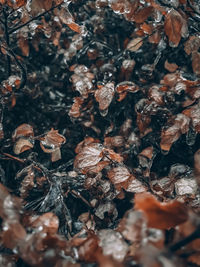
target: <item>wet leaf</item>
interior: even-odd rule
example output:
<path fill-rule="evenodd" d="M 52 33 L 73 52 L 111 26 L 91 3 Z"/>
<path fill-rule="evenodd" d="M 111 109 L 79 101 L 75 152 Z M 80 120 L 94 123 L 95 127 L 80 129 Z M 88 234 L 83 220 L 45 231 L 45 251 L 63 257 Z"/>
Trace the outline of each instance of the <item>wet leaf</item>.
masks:
<path fill-rule="evenodd" d="M 147 219 L 148 225 L 150 227 L 151 227 L 159 229 L 168 229 L 180 224 L 186 221 L 188 217 L 187 209 L 186 208 L 184 204 L 175 200 L 167 203 L 163 203 L 158 201 L 154 196 L 149 193 L 141 193 L 135 195 L 135 209 L 143 211 Z"/>

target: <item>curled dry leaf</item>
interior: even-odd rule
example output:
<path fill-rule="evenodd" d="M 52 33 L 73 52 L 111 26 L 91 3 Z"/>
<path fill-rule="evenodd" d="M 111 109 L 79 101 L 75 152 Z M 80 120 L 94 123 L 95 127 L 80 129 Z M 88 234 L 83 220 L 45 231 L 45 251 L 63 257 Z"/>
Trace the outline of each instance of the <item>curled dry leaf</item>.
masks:
<path fill-rule="evenodd" d="M 15 142 L 13 150 L 16 155 L 18 155 L 24 152 L 25 151 L 26 151 L 33 148 L 34 146 L 33 142 L 32 142 L 28 139 L 24 138 L 20 138 Z"/>
<path fill-rule="evenodd" d="M 66 140 L 64 136 L 58 133 L 58 130 L 54 130 L 53 127 L 44 137 L 40 138 L 40 145 L 42 149 L 45 153 L 51 153 L 61 147 L 66 141 Z"/>
<path fill-rule="evenodd" d="M 136 84 L 130 81 L 126 81 L 119 83 L 116 87 L 116 91 L 118 92 L 119 96 L 119 97 L 118 101 L 122 101 L 126 96 L 128 92 L 132 92 L 133 93 L 138 92 L 139 88 Z"/>
<path fill-rule="evenodd" d="M 22 124 L 16 128 L 12 135 L 12 137 L 13 141 L 14 141 L 19 138 L 22 137 L 32 137 L 34 136 L 33 127 L 31 125 L 27 124 Z"/>
<path fill-rule="evenodd" d="M 148 193 L 141 193 L 135 195 L 134 204 L 135 202 L 135 209 L 143 211 L 147 219 L 148 226 L 153 228 L 162 229 L 168 229 L 180 224 L 186 221 L 188 217 L 188 213 L 186 208 L 184 204 L 175 200 L 167 203 L 163 203 L 158 201 L 152 194 Z"/>
<path fill-rule="evenodd" d="M 65 137 L 57 132 L 59 131 L 52 128 L 44 137 L 40 138 L 40 145 L 42 149 L 45 153 L 51 153 L 51 161 L 53 162 L 57 161 L 61 159 L 61 154 L 60 149 L 61 145 L 63 145 L 66 141 Z"/>
<path fill-rule="evenodd" d="M 167 129 L 163 129 L 161 133 L 161 141 L 160 145 L 162 150 L 167 151 L 169 151 L 173 143 L 178 140 L 182 133 L 183 134 L 184 134 L 188 132 L 189 128 L 190 119 L 186 116 L 183 114 L 177 114 L 172 121 L 172 126 L 168 127 Z"/>
<path fill-rule="evenodd" d="M 99 109 L 102 110 L 107 110 L 109 106 L 112 101 L 114 94 L 115 89 L 114 88 L 114 83 L 110 82 L 96 90 L 95 93 L 95 98 L 96 100 L 99 104 Z"/>
<path fill-rule="evenodd" d="M 73 101 L 74 101 L 74 102 L 69 112 L 69 116 L 71 116 L 75 118 L 77 118 L 81 116 L 81 110 L 80 110 L 83 103 L 84 102 L 82 98 L 80 97 L 75 97 Z"/>

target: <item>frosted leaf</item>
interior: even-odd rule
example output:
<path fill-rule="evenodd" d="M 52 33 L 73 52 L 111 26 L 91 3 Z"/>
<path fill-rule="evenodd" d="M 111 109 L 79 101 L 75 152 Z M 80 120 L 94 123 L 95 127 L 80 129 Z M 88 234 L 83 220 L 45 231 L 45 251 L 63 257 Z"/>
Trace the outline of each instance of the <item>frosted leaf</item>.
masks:
<path fill-rule="evenodd" d="M 103 251 L 103 254 L 108 256 L 108 255 L 112 256 L 115 260 L 119 261 L 123 261 L 128 251 L 128 246 L 124 240 L 123 239 L 120 233 L 110 229 L 106 229 L 108 230 L 101 230 L 98 232 L 98 236 L 100 240 L 99 244 Z"/>
<path fill-rule="evenodd" d="M 103 149 L 101 145 L 96 143 L 94 143 L 88 145 L 81 150 L 76 157 L 75 160 L 74 164 L 75 168 L 80 168 L 80 169 L 88 167 L 94 166 L 101 161 L 102 157 L 102 151 Z"/>
<path fill-rule="evenodd" d="M 173 121 L 173 125 L 162 131 L 161 136 L 161 141 L 160 145 L 162 150 L 169 151 L 173 143 L 178 140 L 181 135 L 181 134 L 185 134 L 189 130 L 189 126 L 190 120 L 188 117 L 183 114 L 177 114 Z"/>
<path fill-rule="evenodd" d="M 138 180 L 133 176 L 132 175 L 128 182 L 128 186 L 124 189 L 128 192 L 137 193 L 141 193 L 147 191 L 147 188 Z"/>
<path fill-rule="evenodd" d="M 96 90 L 95 95 L 96 100 L 99 104 L 99 109 L 102 110 L 107 110 L 109 106 L 112 101 L 114 94 L 114 83 L 107 83 L 106 85 Z"/>
<path fill-rule="evenodd" d="M 52 128 L 45 136 L 40 138 L 40 145 L 42 149 L 45 153 L 51 153 L 55 151 L 63 145 L 66 141 L 65 137 L 57 132 L 59 131 Z"/>
<path fill-rule="evenodd" d="M 124 238 L 130 241 L 139 243 L 143 241 L 146 235 L 146 231 L 147 227 L 145 218 L 142 213 L 143 212 L 137 211 L 132 211 L 132 210 L 127 212 L 121 221 L 118 228 Z"/>
<path fill-rule="evenodd" d="M 176 194 L 180 196 L 187 195 L 195 195 L 197 192 L 198 187 L 196 181 L 197 180 L 186 178 L 182 178 L 178 180 L 175 184 L 175 188 Z"/>
<path fill-rule="evenodd" d="M 112 169 L 108 172 L 108 177 L 114 185 L 115 184 L 116 184 L 124 182 L 129 179 L 130 175 L 131 175 L 127 168 L 122 166 L 118 166 L 120 167 L 116 167 Z"/>
<path fill-rule="evenodd" d="M 95 212 L 95 215 L 102 220 L 105 218 L 105 213 L 107 213 L 110 218 L 111 216 L 113 221 L 114 220 L 117 218 L 118 214 L 117 210 L 114 204 L 110 202 L 106 202 L 108 203 L 100 204 L 98 207 Z"/>

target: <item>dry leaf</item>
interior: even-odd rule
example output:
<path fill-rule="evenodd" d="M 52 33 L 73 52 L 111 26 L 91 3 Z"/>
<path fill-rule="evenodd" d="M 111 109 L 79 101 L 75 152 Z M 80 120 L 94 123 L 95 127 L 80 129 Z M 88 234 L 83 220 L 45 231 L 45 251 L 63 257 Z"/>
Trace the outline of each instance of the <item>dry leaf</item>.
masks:
<path fill-rule="evenodd" d="M 137 37 L 137 38 L 132 39 L 128 44 L 126 48 L 127 49 L 133 52 L 137 51 L 143 44 L 143 39 L 141 37 Z"/>
<path fill-rule="evenodd" d="M 171 72 L 175 72 L 177 70 L 178 66 L 177 64 L 173 63 L 169 63 L 168 60 L 166 60 L 164 65 L 165 69 L 166 69 Z"/>
<path fill-rule="evenodd" d="M 20 138 L 15 142 L 13 150 L 16 155 L 18 155 L 24 152 L 25 151 L 26 151 L 33 148 L 34 146 L 34 144 L 29 141 L 31 140 L 23 138 Z"/>
<path fill-rule="evenodd" d="M 12 137 L 13 141 L 14 141 L 19 138 L 22 137 L 32 137 L 34 136 L 33 127 L 31 125 L 27 124 L 22 124 L 16 128 L 12 135 Z"/>
<path fill-rule="evenodd" d="M 169 41 L 172 43 L 174 47 L 177 47 L 181 39 L 182 33 L 182 28 L 185 27 L 186 22 L 179 12 L 175 10 L 173 9 L 174 8 L 170 9 L 165 18 L 165 22 L 164 27 L 165 32 L 168 37 Z"/>
<path fill-rule="evenodd" d="M 186 208 L 184 204 L 175 200 L 167 203 L 163 203 L 158 201 L 152 194 L 148 193 L 141 193 L 135 195 L 134 204 L 135 202 L 135 209 L 143 211 L 147 219 L 148 226 L 153 228 L 162 229 L 169 229 L 178 225 L 186 221 L 188 217 L 188 213 Z"/>

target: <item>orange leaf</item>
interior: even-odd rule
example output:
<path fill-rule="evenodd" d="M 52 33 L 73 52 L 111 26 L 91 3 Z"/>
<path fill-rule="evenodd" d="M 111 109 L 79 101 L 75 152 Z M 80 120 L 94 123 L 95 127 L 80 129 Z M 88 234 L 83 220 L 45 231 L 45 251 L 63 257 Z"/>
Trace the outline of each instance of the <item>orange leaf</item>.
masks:
<path fill-rule="evenodd" d="M 142 210 L 147 218 L 149 228 L 150 227 L 160 229 L 168 229 L 180 224 L 186 221 L 188 217 L 188 213 L 186 208 L 184 204 L 175 200 L 167 203 L 162 203 L 157 200 L 154 196 L 149 193 L 144 193 L 136 194 L 135 197 L 135 209 L 138 210 Z"/>
<path fill-rule="evenodd" d="M 182 30 L 186 23 L 185 22 L 183 18 L 180 13 L 173 9 L 171 9 L 167 14 L 165 20 L 164 28 L 165 32 L 168 37 L 170 42 L 173 43 L 173 46 L 177 47 L 181 39 L 182 31 Z"/>

